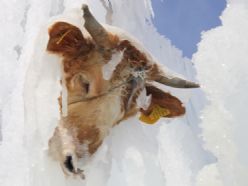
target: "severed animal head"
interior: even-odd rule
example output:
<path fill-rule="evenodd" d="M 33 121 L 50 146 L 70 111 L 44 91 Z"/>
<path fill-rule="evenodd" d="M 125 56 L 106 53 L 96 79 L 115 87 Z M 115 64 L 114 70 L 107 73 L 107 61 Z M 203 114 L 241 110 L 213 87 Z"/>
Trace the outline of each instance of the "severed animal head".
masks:
<path fill-rule="evenodd" d="M 67 92 L 67 108 L 68 112 L 66 116 L 62 116 L 53 136 L 49 142 L 50 154 L 60 162 L 62 168 L 66 175 L 80 176 L 84 177 L 82 171 L 79 167 L 78 162 L 94 154 L 103 141 L 112 127 L 125 119 L 134 115 L 140 111 L 143 115 L 148 116 L 153 110 L 157 106 L 164 108 L 168 111 L 165 117 L 176 117 L 184 114 L 185 110 L 180 100 L 150 84 L 154 82 L 177 88 L 196 88 L 200 85 L 165 73 L 150 55 L 129 36 L 123 33 L 115 32 L 110 27 L 101 25 L 94 17 L 89 10 L 88 5 L 83 5 L 82 8 L 85 22 L 84 26 L 87 32 L 81 30 L 75 26 L 65 22 L 57 22 L 52 25 L 49 30 L 49 38 L 47 50 L 62 57 L 63 74 L 63 78 Z M 146 94 L 152 96 L 150 104 L 145 108 L 139 108 L 136 101 L 142 91 L 146 91 Z"/>

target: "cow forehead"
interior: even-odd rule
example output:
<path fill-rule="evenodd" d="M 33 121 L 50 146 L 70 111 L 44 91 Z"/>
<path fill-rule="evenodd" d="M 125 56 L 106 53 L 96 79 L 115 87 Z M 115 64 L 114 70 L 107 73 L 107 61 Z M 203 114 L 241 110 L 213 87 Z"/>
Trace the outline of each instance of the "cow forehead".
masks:
<path fill-rule="evenodd" d="M 63 62 L 65 79 L 69 82 L 73 76 L 79 73 L 82 73 L 88 75 L 94 79 L 95 78 L 101 79 L 101 76 L 105 80 L 110 80 L 110 76 L 106 78 L 106 74 L 104 74 L 105 70 L 106 64 L 111 64 L 112 59 L 117 56 L 118 60 L 115 66 L 110 75 L 115 72 L 119 73 L 124 72 L 126 73 L 123 68 L 130 67 L 132 68 L 132 62 L 134 62 L 134 66 L 138 65 L 144 66 L 149 60 L 150 56 L 148 52 L 144 48 L 140 42 L 136 40 L 136 39 L 126 32 L 118 28 L 112 26 L 104 25 L 109 34 L 113 44 L 114 48 L 110 49 L 111 51 L 106 53 L 107 55 L 103 52 L 96 46 L 91 48 L 91 50 L 88 54 L 81 56 L 77 56 L 74 58 L 64 58 Z M 115 71 L 115 67 L 122 63 L 130 63 L 131 60 L 131 66 L 125 65 L 120 65 L 119 71 Z M 79 28 L 83 34 L 83 37 L 85 34 L 85 30 Z M 92 45 L 94 42 L 92 38 L 87 38 L 91 41 Z M 118 73 L 116 77 L 119 77 Z"/>
<path fill-rule="evenodd" d="M 122 29 L 117 27 L 104 24 L 103 23 L 104 28 L 110 33 L 117 36 L 120 42 L 125 40 L 129 41 L 131 45 L 140 51 L 144 53 L 145 53 L 146 57 L 150 60 L 154 59 L 153 58 L 146 48 L 145 48 L 143 43 L 142 43 L 137 39 L 129 33 Z"/>

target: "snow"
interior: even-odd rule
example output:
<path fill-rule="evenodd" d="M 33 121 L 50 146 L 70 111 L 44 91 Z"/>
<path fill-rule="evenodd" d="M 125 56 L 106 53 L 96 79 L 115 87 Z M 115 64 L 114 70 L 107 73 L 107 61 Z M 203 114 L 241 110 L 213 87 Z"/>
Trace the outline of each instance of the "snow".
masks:
<path fill-rule="evenodd" d="M 202 119 L 201 126 L 203 130 L 202 135 L 205 142 L 205 148 L 214 154 L 218 161 L 213 165 L 208 165 L 213 168 L 207 166 L 199 176 L 201 177 L 212 176 L 210 172 L 215 169 L 216 174 L 220 176 L 216 178 L 222 185 L 229 186 L 243 186 L 248 185 L 248 165 L 247 130 L 247 117 L 248 111 L 245 107 L 248 103 L 247 93 L 248 87 L 248 79 L 247 72 L 248 66 L 247 62 L 248 54 L 248 21 L 248 2 L 242 0 L 238 1 L 234 0 L 230 0 L 228 5 L 221 18 L 223 25 L 219 27 L 204 33 L 198 48 L 198 52 L 195 54 L 194 59 L 198 73 L 198 78 L 200 81 L 209 103 L 206 106 L 202 113 Z M 211 73 L 205 69 L 211 68 Z"/>
<path fill-rule="evenodd" d="M 248 90 L 247 68 L 248 34 L 248 4 L 246 0 L 228 0 L 229 4 L 221 17 L 223 25 L 207 32 L 203 33 L 202 40 L 193 59 L 194 65 L 186 58 L 182 58 L 182 53 L 171 45 L 170 41 L 158 34 L 151 21 L 153 14 L 150 0 L 137 1 L 131 0 L 122 1 L 118 0 L 111 0 L 113 8 L 113 25 L 122 28 L 140 40 L 143 45 L 161 64 L 191 80 L 195 80 L 196 72 L 202 88 L 201 90 L 182 90 L 159 86 L 182 100 L 187 110 L 187 114 L 181 118 L 171 119 L 162 119 L 155 125 L 145 125 L 135 117 L 123 122 L 112 130 L 101 147 L 94 156 L 90 158 L 85 170 L 86 181 L 65 177 L 58 163 L 48 156 L 48 141 L 57 125 L 59 117 L 59 108 L 57 100 L 62 89 L 59 82 L 61 76 L 60 59 L 45 52 L 48 37 L 47 29 L 54 20 L 69 21 L 82 29 L 83 25 L 80 8 L 82 3 L 87 3 L 98 20 L 104 22 L 106 11 L 99 0 L 49 0 L 45 1 L 27 0 L 23 1 L 9 0 L 1 0 L 0 22 L 2 26 L 2 31 L 0 35 L 0 120 L 1 127 L 0 162 L 1 166 L 0 175 L 0 186 L 64 186 L 68 185 L 75 186 L 83 185 L 90 186 L 149 186 L 153 185 L 160 186 L 244 186 L 248 185 L 248 154 L 246 132 L 248 128 L 246 122 L 248 100 L 246 91 Z"/>
<path fill-rule="evenodd" d="M 111 78 L 114 71 L 117 65 L 122 61 L 123 55 L 123 51 L 118 52 L 118 51 L 114 53 L 113 53 L 111 58 L 109 62 L 104 65 L 102 70 L 103 76 L 104 79 L 106 80 L 110 80 L 110 78 Z"/>
<path fill-rule="evenodd" d="M 68 99 L 68 94 L 66 86 L 66 82 L 65 84 L 66 80 L 62 77 L 66 77 L 63 75 L 64 70 L 63 72 L 63 65 L 61 65 L 61 71 L 62 87 L 61 95 L 62 97 L 62 116 L 65 117 L 68 115 L 68 111 L 67 104 L 68 106 L 68 101 L 67 97 Z"/>
<path fill-rule="evenodd" d="M 147 93 L 146 89 L 143 89 L 140 94 L 136 100 L 136 101 L 138 108 L 143 108 L 141 109 L 147 110 L 149 107 L 151 103 L 151 99 L 152 97 L 151 95 L 147 95 Z"/>

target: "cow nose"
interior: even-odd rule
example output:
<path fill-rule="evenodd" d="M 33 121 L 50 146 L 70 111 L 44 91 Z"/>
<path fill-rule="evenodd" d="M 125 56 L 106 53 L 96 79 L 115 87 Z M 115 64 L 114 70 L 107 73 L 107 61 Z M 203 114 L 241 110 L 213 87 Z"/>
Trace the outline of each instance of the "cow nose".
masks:
<path fill-rule="evenodd" d="M 66 158 L 64 162 L 65 167 L 71 172 L 74 173 L 75 171 L 73 164 L 72 158 L 73 157 L 69 155 L 67 156 L 66 157 Z"/>

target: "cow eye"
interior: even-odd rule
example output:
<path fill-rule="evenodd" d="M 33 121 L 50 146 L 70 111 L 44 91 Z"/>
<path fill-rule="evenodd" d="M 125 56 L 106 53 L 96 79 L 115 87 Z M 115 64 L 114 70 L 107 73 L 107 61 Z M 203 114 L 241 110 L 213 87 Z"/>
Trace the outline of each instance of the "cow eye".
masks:
<path fill-rule="evenodd" d="M 88 94 L 90 89 L 90 85 L 89 81 L 83 76 L 81 74 L 79 78 L 80 82 L 80 83 L 86 94 Z"/>
<path fill-rule="evenodd" d="M 90 91 L 90 83 L 88 79 L 85 75 L 80 73 L 80 74 L 75 75 L 72 80 L 71 85 L 72 90 L 75 92 L 75 91 L 79 93 L 79 94 L 83 94 L 84 95 L 89 93 Z"/>
<path fill-rule="evenodd" d="M 83 85 L 86 93 L 88 94 L 89 92 L 90 84 L 88 83 L 84 83 Z"/>

